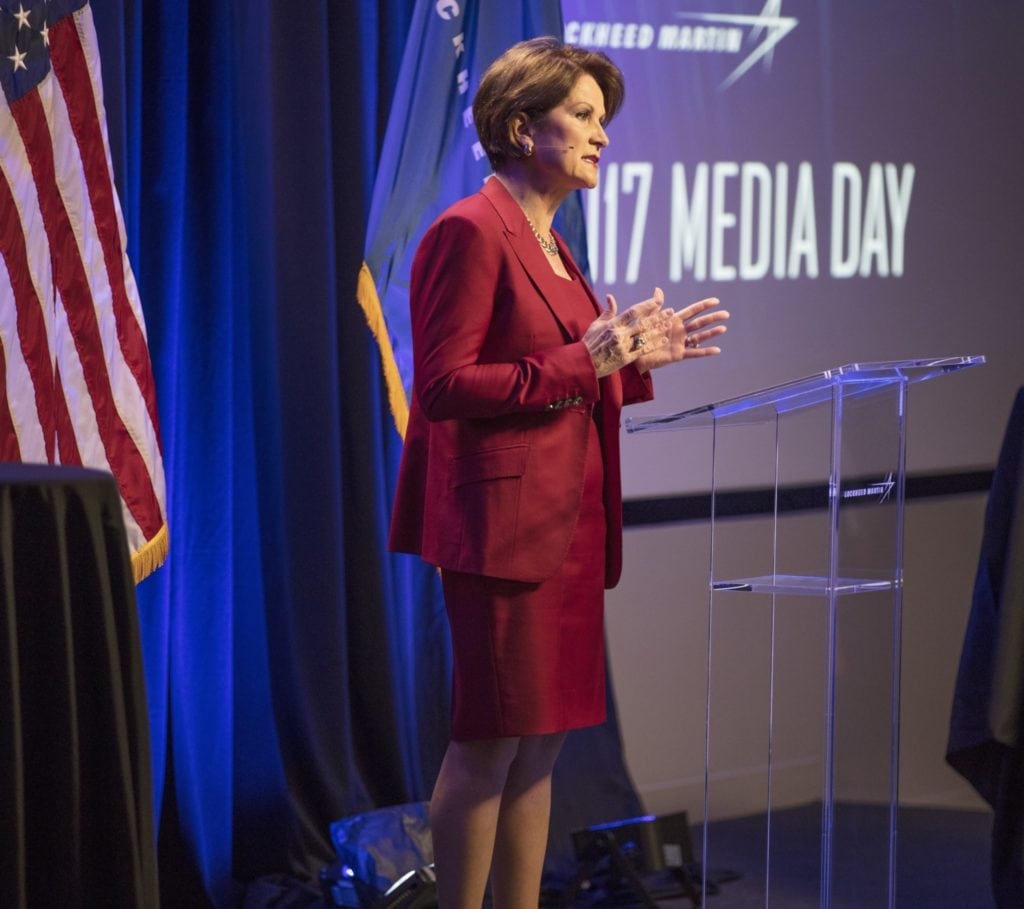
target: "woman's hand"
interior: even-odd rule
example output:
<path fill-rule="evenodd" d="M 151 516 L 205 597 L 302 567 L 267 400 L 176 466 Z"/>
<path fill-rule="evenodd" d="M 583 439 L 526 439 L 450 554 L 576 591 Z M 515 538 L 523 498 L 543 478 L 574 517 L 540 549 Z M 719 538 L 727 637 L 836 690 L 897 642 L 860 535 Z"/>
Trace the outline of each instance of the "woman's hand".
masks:
<path fill-rule="evenodd" d="M 588 328 L 583 338 L 594 364 L 598 377 L 605 376 L 634 361 L 642 373 L 686 358 L 716 355 L 722 351 L 718 346 L 703 345 L 726 332 L 726 326 L 722 323 L 730 317 L 726 310 L 714 310 L 719 304 L 718 298 L 708 298 L 690 305 L 678 313 L 664 307 L 664 293 L 656 286 L 652 297 L 619 314 L 614 296 L 607 295 L 608 307 Z"/>
<path fill-rule="evenodd" d="M 687 358 L 713 356 L 721 353 L 721 347 L 703 345 L 725 333 L 728 327 L 721 323 L 729 318 L 729 311 L 712 309 L 720 304 L 718 298 L 707 298 L 684 308 L 681 312 L 673 314 L 669 325 L 666 330 L 667 343 L 651 348 L 645 345 L 641 356 L 636 358 L 636 364 L 642 373 Z"/>
<path fill-rule="evenodd" d="M 608 308 L 589 326 L 582 339 L 590 354 L 598 377 L 604 377 L 645 355 L 649 355 L 669 345 L 674 315 L 672 311 L 663 309 L 664 297 L 660 288 L 656 288 L 652 297 L 637 304 L 619 314 L 614 296 L 607 295 Z"/>

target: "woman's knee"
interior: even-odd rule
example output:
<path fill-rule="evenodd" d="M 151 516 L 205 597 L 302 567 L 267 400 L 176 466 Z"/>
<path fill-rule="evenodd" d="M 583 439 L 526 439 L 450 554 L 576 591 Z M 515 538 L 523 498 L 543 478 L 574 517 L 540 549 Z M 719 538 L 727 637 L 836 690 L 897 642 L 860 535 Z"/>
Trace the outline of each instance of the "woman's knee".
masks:
<path fill-rule="evenodd" d="M 454 773 L 464 781 L 474 780 L 483 783 L 493 783 L 499 788 L 507 776 L 511 765 L 516 758 L 521 739 L 513 737 L 495 739 L 460 741 L 450 741 L 444 760 L 445 768 L 449 773 Z"/>
<path fill-rule="evenodd" d="M 564 742 L 566 735 L 564 731 L 546 735 L 530 736 L 525 736 L 520 739 L 514 763 L 514 767 L 517 771 L 529 773 L 533 775 L 543 775 L 550 774 Z"/>

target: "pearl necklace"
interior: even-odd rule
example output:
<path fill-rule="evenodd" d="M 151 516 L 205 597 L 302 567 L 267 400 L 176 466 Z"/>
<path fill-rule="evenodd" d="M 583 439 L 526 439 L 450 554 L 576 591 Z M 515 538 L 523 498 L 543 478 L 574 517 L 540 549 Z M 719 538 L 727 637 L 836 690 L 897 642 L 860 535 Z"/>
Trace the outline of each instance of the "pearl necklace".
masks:
<path fill-rule="evenodd" d="M 523 213 L 534 235 L 541 247 L 548 255 L 553 257 L 559 255 L 558 247 L 553 235 L 549 234 L 548 239 L 543 238 L 531 219 Z"/>

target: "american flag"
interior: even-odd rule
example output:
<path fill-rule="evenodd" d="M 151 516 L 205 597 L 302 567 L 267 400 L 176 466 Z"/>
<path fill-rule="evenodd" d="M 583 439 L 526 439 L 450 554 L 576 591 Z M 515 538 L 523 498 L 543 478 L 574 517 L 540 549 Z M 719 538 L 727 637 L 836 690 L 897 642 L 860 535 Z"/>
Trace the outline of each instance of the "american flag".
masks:
<path fill-rule="evenodd" d="M 153 378 L 139 296 L 127 255 L 123 220 L 114 184 L 102 97 L 100 64 L 93 18 L 87 0 L 0 0 L 0 307 L 0 460 L 79 465 L 110 471 L 119 487 L 135 577 L 139 580 L 163 562 L 168 546 L 165 485 Z"/>

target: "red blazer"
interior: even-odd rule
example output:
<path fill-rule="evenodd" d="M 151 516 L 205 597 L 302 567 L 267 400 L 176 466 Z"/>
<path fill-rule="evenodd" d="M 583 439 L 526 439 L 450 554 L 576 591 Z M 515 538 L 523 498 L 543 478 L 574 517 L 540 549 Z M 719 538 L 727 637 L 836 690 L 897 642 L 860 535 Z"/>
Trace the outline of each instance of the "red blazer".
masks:
<path fill-rule="evenodd" d="M 612 588 L 621 574 L 622 534 L 619 421 L 622 404 L 652 398 L 651 380 L 631 365 L 598 381 L 589 354 L 562 308 L 567 283 L 552 270 L 517 203 L 497 179 L 489 179 L 480 192 L 453 205 L 430 227 L 418 248 L 412 269 L 410 294 L 414 365 L 414 392 L 396 492 L 389 548 L 416 554 L 442 568 L 534 583 L 552 577 L 565 559 L 579 512 L 590 421 L 596 409 L 604 466 L 604 500 L 607 523 L 605 585 Z M 561 240 L 557 239 L 568 270 L 586 289 L 598 316 L 599 304 Z"/>

